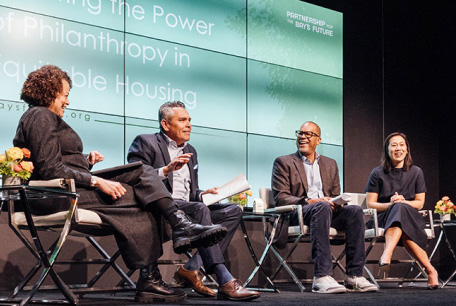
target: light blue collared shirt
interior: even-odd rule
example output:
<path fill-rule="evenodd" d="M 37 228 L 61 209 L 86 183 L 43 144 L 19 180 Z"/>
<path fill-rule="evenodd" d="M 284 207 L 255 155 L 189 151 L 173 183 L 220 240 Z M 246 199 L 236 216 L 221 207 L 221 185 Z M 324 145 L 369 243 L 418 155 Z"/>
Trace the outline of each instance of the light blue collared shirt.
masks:
<path fill-rule="evenodd" d="M 306 157 L 300 154 L 301 158 L 303 162 L 307 180 L 308 186 L 307 197 L 312 199 L 321 198 L 324 196 L 322 186 L 322 182 L 320 172 L 319 162 L 320 156 L 319 154 L 315 152 L 315 160 L 313 163 Z"/>

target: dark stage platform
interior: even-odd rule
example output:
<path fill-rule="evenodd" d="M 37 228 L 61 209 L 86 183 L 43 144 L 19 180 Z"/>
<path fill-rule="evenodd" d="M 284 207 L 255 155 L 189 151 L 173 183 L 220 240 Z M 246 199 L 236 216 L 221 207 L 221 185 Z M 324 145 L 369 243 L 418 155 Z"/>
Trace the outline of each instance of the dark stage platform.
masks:
<path fill-rule="evenodd" d="M 373 306 L 400 305 L 413 306 L 424 305 L 428 306 L 433 305 L 455 305 L 456 301 L 455 297 L 456 293 L 456 282 L 452 282 L 444 288 L 431 291 L 423 287 L 423 283 L 414 285 L 413 287 L 404 287 L 400 288 L 395 284 L 383 284 L 380 292 L 370 293 L 321 294 L 313 293 L 310 290 L 310 285 L 306 286 L 307 290 L 304 292 L 299 292 L 294 285 L 279 285 L 280 293 L 262 292 L 259 299 L 249 302 L 235 302 L 218 300 L 215 298 L 205 298 L 193 292 L 189 289 L 185 289 L 188 295 L 187 301 L 181 305 L 185 305 L 262 305 L 280 306 L 285 305 L 320 305 L 324 306 L 339 305 L 352 305 Z M 90 306 L 101 305 L 147 305 L 134 302 L 134 292 L 126 292 L 124 293 L 119 293 L 114 296 L 107 294 L 92 294 L 84 296 L 80 301 L 80 305 Z M 59 299 L 61 297 L 57 294 L 49 293 L 45 296 L 40 293 L 37 298 Z M 0 297 L 5 298 L 7 294 L 3 293 Z M 12 305 L 14 304 L 0 303 L 0 305 Z M 169 304 L 149 304 L 152 305 L 171 305 Z"/>

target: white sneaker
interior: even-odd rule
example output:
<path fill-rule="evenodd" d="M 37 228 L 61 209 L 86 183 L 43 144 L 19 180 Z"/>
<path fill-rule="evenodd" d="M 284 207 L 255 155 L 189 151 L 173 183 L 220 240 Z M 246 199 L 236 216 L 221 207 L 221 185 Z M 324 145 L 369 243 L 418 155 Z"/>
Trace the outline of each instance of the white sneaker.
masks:
<path fill-rule="evenodd" d="M 348 274 L 345 278 L 344 283 L 345 286 L 349 292 L 374 292 L 379 290 L 379 288 L 374 284 L 368 281 L 365 277 L 361 276 L 348 276 Z"/>
<path fill-rule="evenodd" d="M 314 277 L 313 280 L 312 288 L 312 292 L 323 293 L 344 293 L 347 291 L 346 287 L 340 284 L 332 277 L 328 275 L 327 276 L 321 277 Z"/>

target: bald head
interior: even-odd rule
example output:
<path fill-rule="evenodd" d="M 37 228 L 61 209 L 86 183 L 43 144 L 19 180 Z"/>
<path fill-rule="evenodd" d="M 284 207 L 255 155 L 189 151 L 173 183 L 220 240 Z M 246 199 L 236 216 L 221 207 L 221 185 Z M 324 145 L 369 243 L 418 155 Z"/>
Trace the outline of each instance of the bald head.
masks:
<path fill-rule="evenodd" d="M 319 126 L 314 122 L 310 121 L 305 121 L 301 126 L 300 130 L 307 131 L 311 131 L 310 127 L 312 127 L 314 131 L 317 135 L 321 136 L 321 131 Z"/>
<path fill-rule="evenodd" d="M 321 140 L 320 136 L 321 132 L 320 127 L 315 123 L 311 121 L 307 121 L 302 124 L 300 130 L 298 131 L 297 142 L 296 141 L 297 147 L 301 154 L 309 159 L 313 162 L 315 159 L 315 153 L 316 147 L 320 144 Z"/>

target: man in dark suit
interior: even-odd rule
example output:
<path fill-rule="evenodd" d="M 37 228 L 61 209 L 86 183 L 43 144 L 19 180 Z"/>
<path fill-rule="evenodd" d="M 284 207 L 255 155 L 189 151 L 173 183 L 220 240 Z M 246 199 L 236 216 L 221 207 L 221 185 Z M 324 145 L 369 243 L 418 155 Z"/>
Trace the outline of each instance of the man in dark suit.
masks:
<path fill-rule="evenodd" d="M 301 125 L 300 131 L 296 131 L 298 151 L 294 154 L 278 157 L 274 163 L 272 177 L 272 189 L 277 206 L 292 205 L 299 204 L 303 205 L 303 217 L 305 225 L 309 226 L 312 244 L 312 257 L 314 264 L 314 279 L 311 291 L 321 293 L 342 293 L 348 291 L 364 292 L 369 291 L 378 291 L 377 287 L 362 276 L 365 259 L 364 234 L 364 219 L 361 207 L 352 205 L 346 206 L 338 206 L 331 202 L 331 198 L 340 194 L 340 183 L 337 164 L 335 160 L 318 154 L 315 150 L 321 141 L 321 132 L 319 127 L 316 123 L 308 121 Z M 346 233 L 346 269 L 345 286 L 338 284 L 332 276 L 333 268 L 330 248 L 329 231 L 331 226 Z M 290 220 L 290 224 L 297 225 L 297 216 L 293 215 Z"/>
<path fill-rule="evenodd" d="M 215 273 L 219 283 L 218 298 L 233 300 L 251 300 L 259 297 L 259 293 L 245 289 L 238 280 L 231 275 L 224 264 L 223 254 L 227 248 L 241 220 L 242 212 L 238 206 L 233 204 L 213 204 L 208 207 L 202 201 L 201 196 L 206 193 L 217 193 L 217 188 L 212 188 L 205 191 L 199 189 L 198 182 L 198 169 L 197 152 L 188 142 L 190 138 L 191 128 L 190 117 L 183 103 L 177 101 L 163 104 L 159 110 L 160 132 L 155 134 L 146 134 L 137 136 L 130 147 L 127 159 L 131 162 L 140 161 L 155 168 L 173 197 L 179 208 L 201 224 L 220 224 L 228 228 L 228 235 L 216 246 L 199 248 L 197 253 L 183 266 L 179 267 L 174 276 L 177 281 L 185 283 L 204 296 L 215 296 L 215 291 L 203 285 L 199 270 L 203 263 L 208 273 Z"/>

